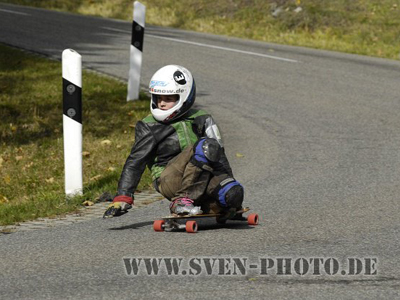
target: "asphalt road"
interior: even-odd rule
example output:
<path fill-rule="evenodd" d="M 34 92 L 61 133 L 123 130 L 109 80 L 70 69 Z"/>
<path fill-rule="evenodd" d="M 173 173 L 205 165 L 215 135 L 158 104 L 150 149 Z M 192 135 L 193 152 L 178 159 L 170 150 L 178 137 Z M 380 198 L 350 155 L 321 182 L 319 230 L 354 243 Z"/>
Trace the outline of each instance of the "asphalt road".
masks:
<path fill-rule="evenodd" d="M 234 222 L 220 228 L 212 222 L 202 221 L 197 234 L 153 232 L 151 223 L 168 212 L 165 200 L 110 220 L 97 219 L 88 222 L 31 232 L 21 232 L 0 236 L 0 299 L 97 299 L 101 298 L 146 299 L 164 298 L 187 299 L 223 298 L 228 299 L 339 299 L 394 299 L 400 296 L 399 246 L 400 222 L 399 213 L 400 175 L 400 83 L 400 63 L 395 61 L 271 44 L 151 26 L 147 26 L 144 45 L 142 83 L 144 89 L 152 74 L 161 66 L 174 63 L 186 66 L 194 74 L 198 89 L 196 104 L 212 113 L 222 129 L 226 150 L 236 177 L 245 186 L 246 204 L 261 215 L 261 223 L 257 228 Z M 127 80 L 131 23 L 0 4 L 0 42 L 59 58 L 64 48 L 72 48 L 82 54 L 84 66 Z M 149 276 L 143 260 L 137 275 L 128 275 L 135 258 L 183 258 L 179 275 L 167 276 L 167 265 L 161 265 L 162 274 Z M 348 265 L 356 258 L 365 264 L 361 272 L 352 272 Z M 206 262 L 215 262 L 212 269 Z"/>

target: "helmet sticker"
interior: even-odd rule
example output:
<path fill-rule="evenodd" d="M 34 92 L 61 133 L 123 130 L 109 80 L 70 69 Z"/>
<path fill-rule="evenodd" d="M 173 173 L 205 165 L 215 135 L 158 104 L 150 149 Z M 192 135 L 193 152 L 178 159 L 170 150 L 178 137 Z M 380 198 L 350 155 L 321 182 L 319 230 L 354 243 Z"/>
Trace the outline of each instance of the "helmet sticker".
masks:
<path fill-rule="evenodd" d="M 186 84 L 186 79 L 184 75 L 181 71 L 176 71 L 173 76 L 175 81 L 179 84 L 182 85 Z"/>
<path fill-rule="evenodd" d="M 159 86 L 164 87 L 168 85 L 168 82 L 155 80 L 152 80 L 150 83 L 150 88 L 157 86 Z"/>
<path fill-rule="evenodd" d="M 180 88 L 176 90 L 163 89 L 159 89 L 149 88 L 149 92 L 151 93 L 160 94 L 178 94 L 183 93 L 187 90 L 183 89 Z"/>

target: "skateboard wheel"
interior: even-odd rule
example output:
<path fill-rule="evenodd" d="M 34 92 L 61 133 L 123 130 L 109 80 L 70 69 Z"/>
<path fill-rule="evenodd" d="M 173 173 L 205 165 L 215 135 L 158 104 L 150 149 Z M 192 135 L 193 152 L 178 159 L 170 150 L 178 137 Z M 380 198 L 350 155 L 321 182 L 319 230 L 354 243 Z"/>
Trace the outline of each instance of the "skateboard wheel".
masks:
<path fill-rule="evenodd" d="M 187 221 L 186 224 L 186 232 L 191 233 L 196 233 L 198 228 L 197 222 L 195 221 Z"/>
<path fill-rule="evenodd" d="M 163 226 L 165 222 L 164 220 L 156 220 L 155 222 L 154 220 L 153 227 L 155 231 L 160 231 L 158 232 L 164 231 L 164 227 Z"/>
<path fill-rule="evenodd" d="M 259 221 L 259 217 L 258 214 L 250 214 L 247 219 L 249 225 L 258 225 Z"/>

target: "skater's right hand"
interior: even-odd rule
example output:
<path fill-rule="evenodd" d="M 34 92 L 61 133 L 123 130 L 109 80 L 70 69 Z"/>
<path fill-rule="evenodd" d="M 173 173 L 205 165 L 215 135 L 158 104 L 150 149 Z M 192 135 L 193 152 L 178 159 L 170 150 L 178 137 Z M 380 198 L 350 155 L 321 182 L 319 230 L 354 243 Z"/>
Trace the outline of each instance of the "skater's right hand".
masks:
<path fill-rule="evenodd" d="M 103 216 L 103 218 L 110 218 L 122 215 L 128 211 L 128 209 L 132 208 L 133 203 L 133 199 L 131 197 L 125 196 L 116 196 L 113 201 L 113 203 L 109 205 Z"/>

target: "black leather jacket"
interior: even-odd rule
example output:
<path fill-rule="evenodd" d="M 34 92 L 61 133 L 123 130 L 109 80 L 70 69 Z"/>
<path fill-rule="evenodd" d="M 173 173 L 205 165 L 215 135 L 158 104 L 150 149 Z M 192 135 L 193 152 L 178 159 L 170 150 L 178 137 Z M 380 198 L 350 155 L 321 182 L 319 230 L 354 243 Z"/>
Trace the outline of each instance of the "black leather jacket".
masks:
<path fill-rule="evenodd" d="M 219 130 L 211 115 L 202 110 L 190 109 L 186 115 L 179 119 L 171 123 L 163 123 L 156 121 L 151 114 L 137 123 L 135 129 L 135 142 L 132 148 L 131 152 L 126 161 L 119 181 L 117 195 L 124 195 L 133 197 L 135 191 L 146 166 L 147 165 L 151 171 L 153 180 L 158 179 L 168 162 L 187 147 L 193 145 L 199 138 L 204 137 L 214 138 L 223 146 Z M 231 168 L 224 152 L 220 160 L 217 168 L 213 168 L 219 173 L 225 173 L 233 177 Z"/>

